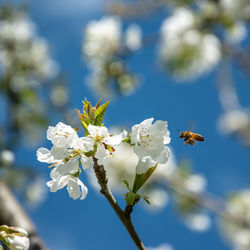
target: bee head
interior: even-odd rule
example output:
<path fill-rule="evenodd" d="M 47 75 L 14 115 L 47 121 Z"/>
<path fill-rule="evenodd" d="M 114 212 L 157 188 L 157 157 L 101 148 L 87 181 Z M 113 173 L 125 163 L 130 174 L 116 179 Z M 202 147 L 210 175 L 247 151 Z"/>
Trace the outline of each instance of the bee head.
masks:
<path fill-rule="evenodd" d="M 180 134 L 180 138 L 184 138 L 185 136 L 185 132 L 181 132 Z"/>

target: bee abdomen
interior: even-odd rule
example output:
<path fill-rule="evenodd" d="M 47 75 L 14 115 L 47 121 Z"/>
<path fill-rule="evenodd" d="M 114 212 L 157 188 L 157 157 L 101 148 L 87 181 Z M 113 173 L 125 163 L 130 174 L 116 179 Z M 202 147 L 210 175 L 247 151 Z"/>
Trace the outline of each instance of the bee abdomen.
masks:
<path fill-rule="evenodd" d="M 195 134 L 194 137 L 195 140 L 200 141 L 204 141 L 204 137 L 198 134 Z"/>

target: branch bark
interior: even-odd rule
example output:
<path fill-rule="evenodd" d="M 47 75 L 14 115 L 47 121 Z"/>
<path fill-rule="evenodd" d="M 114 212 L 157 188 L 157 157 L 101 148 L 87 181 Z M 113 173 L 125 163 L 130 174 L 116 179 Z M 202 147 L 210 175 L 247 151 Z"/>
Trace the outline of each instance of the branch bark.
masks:
<path fill-rule="evenodd" d="M 98 165 L 97 160 L 98 159 L 94 158 L 94 170 L 99 184 L 101 188 L 100 192 L 104 195 L 107 200 L 112 207 L 116 214 L 119 218 L 123 224 L 130 236 L 134 242 L 138 249 L 142 250 L 146 249 L 140 238 L 137 233 L 132 223 L 131 216 L 131 214 L 132 210 L 129 214 L 126 210 L 124 211 L 122 210 L 117 202 L 114 197 L 108 186 L 108 180 L 106 176 L 106 172 L 103 165 Z"/>
<path fill-rule="evenodd" d="M 221 199 L 220 198 L 208 193 L 198 194 L 193 193 L 183 188 L 179 181 L 174 178 L 168 178 L 167 181 L 167 187 L 176 193 L 190 200 L 200 207 L 204 208 L 212 212 L 223 219 L 242 227 L 244 227 L 248 229 L 250 229 L 250 221 L 244 216 L 238 216 L 231 214 L 228 210 L 227 212 L 225 201 Z"/>
<path fill-rule="evenodd" d="M 5 224 L 9 226 L 18 226 L 23 228 L 28 232 L 30 243 L 30 250 L 47 250 L 47 249 L 43 242 L 40 238 L 37 233 L 34 225 L 17 200 L 13 195 L 6 184 L 2 181 L 0 179 L 0 225 Z"/>

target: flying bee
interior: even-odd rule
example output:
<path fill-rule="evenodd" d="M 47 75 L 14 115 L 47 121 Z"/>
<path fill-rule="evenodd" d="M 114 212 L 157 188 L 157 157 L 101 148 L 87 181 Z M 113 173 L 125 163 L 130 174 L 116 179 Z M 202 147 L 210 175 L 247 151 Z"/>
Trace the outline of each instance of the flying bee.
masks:
<path fill-rule="evenodd" d="M 180 138 L 184 138 L 184 143 L 187 144 L 193 145 L 194 143 L 194 141 L 203 141 L 205 140 L 203 136 L 197 133 L 195 133 L 188 131 L 182 131 L 180 134 Z"/>

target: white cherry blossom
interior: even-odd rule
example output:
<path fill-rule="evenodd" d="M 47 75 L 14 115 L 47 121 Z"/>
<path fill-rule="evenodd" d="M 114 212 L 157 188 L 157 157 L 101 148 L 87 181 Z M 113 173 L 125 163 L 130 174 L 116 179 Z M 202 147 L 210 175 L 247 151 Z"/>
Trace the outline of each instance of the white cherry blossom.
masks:
<path fill-rule="evenodd" d="M 28 233 L 23 228 L 19 227 L 14 227 L 2 226 L 0 227 L 4 230 L 2 231 L 0 231 L 0 235 L 4 238 L 4 242 L 8 247 L 8 249 L 13 250 L 27 250 L 29 249 L 30 241 L 29 243 Z"/>
<path fill-rule="evenodd" d="M 104 163 L 105 159 L 107 159 L 111 154 L 111 152 L 106 148 L 119 145 L 122 141 L 127 135 L 127 133 L 125 130 L 121 133 L 118 135 L 111 136 L 109 133 L 107 128 L 103 126 L 104 127 L 95 126 L 90 124 L 88 127 L 89 135 L 90 133 L 89 138 L 91 138 L 97 146 L 97 150 L 95 156 L 98 160 L 98 164 L 101 165 Z"/>
<path fill-rule="evenodd" d="M 57 147 L 68 147 L 72 146 L 74 139 L 78 138 L 78 136 L 75 130 L 70 126 L 63 124 L 65 123 L 59 122 L 55 127 L 51 126 L 50 125 L 47 131 L 47 139 L 52 141 L 51 142 Z"/>
<path fill-rule="evenodd" d="M 76 199 L 80 198 L 81 200 L 86 198 L 86 197 L 88 190 L 86 186 L 84 185 L 80 179 L 70 174 L 65 174 L 67 175 L 59 176 L 58 179 L 53 179 L 48 182 L 47 183 L 48 187 L 50 187 L 50 191 L 53 192 L 55 192 L 61 189 L 67 185 L 67 190 L 69 194 L 69 196 L 75 200 Z"/>
<path fill-rule="evenodd" d="M 137 173 L 140 174 L 146 172 L 148 168 L 154 167 L 157 163 L 164 164 L 168 161 L 169 156 L 170 152 L 169 148 L 164 145 L 170 143 L 170 131 L 169 133 L 167 122 L 159 120 L 152 124 L 154 118 L 144 120 L 142 123 L 133 126 L 131 134 L 131 143 L 134 144 L 134 151 L 139 158 L 139 162 L 137 168 Z"/>
<path fill-rule="evenodd" d="M 77 176 L 77 174 L 79 170 L 79 161 L 76 159 L 72 159 L 70 160 L 64 164 L 62 164 L 52 170 L 50 176 L 52 180 L 51 180 L 47 182 L 47 186 L 50 187 L 50 191 L 52 192 L 56 192 L 61 189 L 67 185 L 67 190 L 69 194 L 70 197 L 74 199 L 79 199 L 77 198 L 83 199 L 86 197 L 87 193 L 87 188 L 81 181 Z"/>
<path fill-rule="evenodd" d="M 54 145 L 50 150 L 46 148 L 39 148 L 37 151 L 37 159 L 42 162 L 49 163 L 53 168 L 50 175 L 51 179 L 47 184 L 50 188 L 50 192 L 55 192 L 67 185 L 67 189 L 70 197 L 74 199 L 78 198 L 83 199 L 87 196 L 87 189 L 78 177 L 80 173 L 80 162 L 84 170 L 89 168 L 93 165 L 93 161 L 92 156 L 87 156 L 84 154 L 94 150 L 94 142 L 91 138 L 85 137 L 79 138 L 77 134 L 73 128 L 69 126 L 62 123 L 58 123 L 55 127 L 49 127 L 47 134 L 48 139 L 51 140 Z"/>

